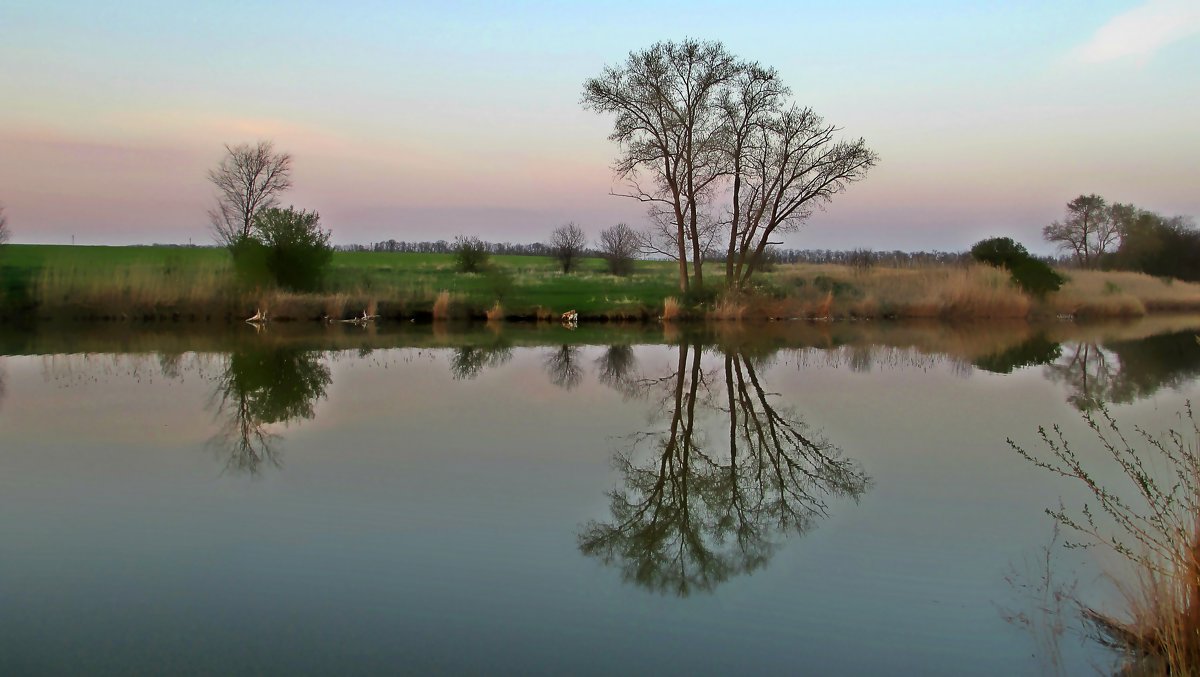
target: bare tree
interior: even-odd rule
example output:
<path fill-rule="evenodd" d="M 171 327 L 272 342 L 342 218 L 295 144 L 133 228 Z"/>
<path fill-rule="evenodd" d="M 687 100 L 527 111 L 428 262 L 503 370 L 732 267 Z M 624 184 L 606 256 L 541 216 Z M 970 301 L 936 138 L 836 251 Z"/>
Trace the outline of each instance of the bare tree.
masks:
<path fill-rule="evenodd" d="M 1055 221 L 1043 229 L 1043 235 L 1046 240 L 1057 245 L 1060 250 L 1071 253 L 1080 267 L 1091 268 L 1098 266 L 1101 258 L 1119 243 L 1120 230 L 1118 226 L 1121 218 L 1113 218 L 1114 214 L 1108 207 L 1104 198 L 1095 194 L 1078 196 L 1067 204 L 1067 218 L 1062 221 Z M 1126 207 L 1115 205 L 1119 217 L 1124 215 Z"/>
<path fill-rule="evenodd" d="M 783 243 L 770 240 L 775 235 L 796 230 L 817 209 L 822 207 L 851 183 L 862 179 L 878 160 L 877 155 L 867 147 L 863 139 L 848 141 L 834 139 L 838 128 L 827 123 L 810 109 L 793 106 L 767 117 L 751 136 L 753 140 L 744 149 L 735 192 L 738 212 L 730 233 L 737 241 L 730 244 L 730 252 L 736 255 L 727 284 L 734 288 L 746 285 L 757 268 L 765 259 L 763 253 L 768 246 Z"/>
<path fill-rule="evenodd" d="M 627 275 L 632 273 L 634 260 L 640 252 L 642 238 L 634 229 L 625 223 L 619 223 L 599 233 L 598 248 L 602 257 L 606 260 L 609 272 L 615 275 Z"/>
<path fill-rule="evenodd" d="M 773 237 L 792 230 L 854 181 L 862 179 L 879 160 L 862 139 L 846 141 L 835 138 L 837 130 L 810 110 L 783 102 L 789 92 L 773 69 L 735 59 L 719 42 L 659 43 L 644 51 L 631 53 L 624 65 L 606 68 L 601 76 L 584 82 L 583 105 L 590 110 L 617 115 L 610 138 L 620 144 L 621 152 L 615 164 L 616 173 L 628 186 L 620 195 L 649 203 L 652 225 L 645 249 L 679 261 L 681 291 L 703 284 L 703 260 L 726 236 L 726 284 L 733 288 L 743 286 L 755 271 Z"/>
<path fill-rule="evenodd" d="M 233 147 L 225 145 L 226 155 L 216 169 L 208 171 L 208 178 L 217 189 L 216 204 L 208 213 L 215 237 L 221 244 L 229 246 L 252 234 L 255 215 L 261 210 L 277 206 L 279 195 L 291 187 L 290 176 L 292 157 L 289 153 L 275 152 L 272 141 L 260 141 L 255 145 L 243 144 Z"/>
<path fill-rule="evenodd" d="M 721 148 L 722 126 L 716 104 L 721 95 L 721 88 L 739 72 L 736 60 L 721 43 L 686 40 L 680 43 L 660 42 L 641 52 L 631 52 L 623 66 L 607 67 L 600 77 L 587 80 L 584 85 L 583 104 L 588 109 L 617 116 L 610 139 L 618 142 L 623 150 L 613 167 L 628 188 L 620 195 L 649 203 L 668 215 L 675 230 L 674 240 L 679 267 L 681 292 L 690 289 L 688 257 L 695 263 L 691 272 L 697 285 L 703 285 L 701 228 L 705 203 L 712 197 L 725 170 Z M 642 174 L 649 174 L 648 184 Z"/>
<path fill-rule="evenodd" d="M 564 273 L 570 273 L 578 267 L 586 247 L 587 239 L 583 231 L 575 223 L 571 222 L 552 230 L 549 246 L 553 256 L 558 262 Z"/>
<path fill-rule="evenodd" d="M 779 109 L 782 99 L 791 92 L 781 83 L 775 70 L 752 64 L 743 68 L 723 95 L 720 104 L 720 112 L 725 130 L 725 149 L 732 178 L 730 214 L 726 258 L 726 284 L 736 279 L 734 266 L 738 256 L 737 246 L 745 227 L 742 222 L 743 175 L 749 150 L 771 114 Z"/>
<path fill-rule="evenodd" d="M 6 244 L 11 239 L 11 233 L 8 226 L 8 219 L 4 212 L 4 205 L 0 202 L 0 245 Z"/>

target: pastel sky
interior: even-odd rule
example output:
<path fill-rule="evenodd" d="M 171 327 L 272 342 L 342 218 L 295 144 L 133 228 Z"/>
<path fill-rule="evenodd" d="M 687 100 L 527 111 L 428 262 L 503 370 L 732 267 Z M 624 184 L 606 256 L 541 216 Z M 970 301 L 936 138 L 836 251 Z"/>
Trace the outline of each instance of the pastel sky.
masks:
<path fill-rule="evenodd" d="M 606 139 L 612 120 L 580 109 L 581 83 L 632 51 L 664 39 L 719 39 L 735 54 L 775 66 L 801 102 L 875 148 L 881 164 L 786 243 L 801 248 L 960 249 L 987 235 L 1009 235 L 1041 251 L 1040 231 L 1074 195 L 1093 192 L 1169 214 L 1200 215 L 1200 7 L 1196 0 L 928 3 L 672 2 L 541 3 L 251 2 L 86 2 L 7 0 L 0 5 L 0 195 L 17 242 L 92 243 L 211 242 L 204 213 L 213 196 L 204 174 L 223 156 L 223 145 L 268 138 L 295 156 L 294 187 L 283 202 L 318 210 L 339 243 L 477 235 L 490 240 L 534 241 L 571 219 L 593 234 L 617 221 L 644 224 L 641 206 L 610 195 L 615 146 Z"/>

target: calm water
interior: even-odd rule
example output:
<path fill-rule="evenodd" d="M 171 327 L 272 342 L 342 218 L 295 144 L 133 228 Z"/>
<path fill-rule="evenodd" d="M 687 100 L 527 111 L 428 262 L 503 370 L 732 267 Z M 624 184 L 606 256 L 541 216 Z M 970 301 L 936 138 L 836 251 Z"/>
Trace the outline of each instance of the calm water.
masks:
<path fill-rule="evenodd" d="M 1052 669 L 1045 641 L 1006 619 L 1026 601 L 1019 581 L 1053 533 L 1043 508 L 1082 498 L 1075 488 L 1021 460 L 1004 442 L 1008 436 L 1036 449 L 1036 427 L 1058 423 L 1093 456 L 1080 412 L 1105 403 L 1122 422 L 1165 430 L 1200 389 L 1200 317 L 1099 325 L 780 324 L 698 333 L 656 328 L 473 327 L 233 327 L 216 330 L 110 327 L 0 334 L 0 673 L 130 673 L 977 674 L 1033 674 Z M 1074 673 L 1112 664 L 1097 646 L 1070 635 L 1061 640 L 1060 667 Z M 1058 567 L 1085 572 L 1080 585 L 1101 587 L 1083 559 L 1064 557 Z"/>

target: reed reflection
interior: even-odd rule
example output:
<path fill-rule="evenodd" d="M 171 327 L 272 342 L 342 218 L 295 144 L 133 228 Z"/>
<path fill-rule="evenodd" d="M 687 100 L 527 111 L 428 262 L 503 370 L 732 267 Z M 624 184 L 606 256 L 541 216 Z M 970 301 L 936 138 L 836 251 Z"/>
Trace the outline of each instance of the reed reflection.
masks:
<path fill-rule="evenodd" d="M 210 443 L 226 457 L 226 470 L 253 475 L 259 473 L 264 466 L 280 466 L 280 457 L 275 444 L 280 437 L 268 429 L 269 425 L 313 418 L 316 401 L 324 397 L 331 380 L 330 370 L 323 363 L 319 352 L 279 347 L 265 347 L 235 352 L 230 355 L 213 397 L 217 417 L 222 427 Z"/>
<path fill-rule="evenodd" d="M 760 569 L 768 563 L 783 536 L 805 532 L 828 511 L 828 499 L 839 497 L 859 498 L 871 482 L 856 462 L 843 457 L 840 448 L 811 430 L 793 410 L 779 407 L 763 385 L 758 369 L 763 361 L 736 350 L 723 350 L 723 368 L 708 370 L 702 364 L 702 345 L 679 344 L 675 370 L 666 376 L 633 380 L 618 367 L 629 363 L 620 358 L 604 360 L 604 366 L 617 366 L 607 380 L 621 386 L 618 390 L 658 396 L 657 429 L 632 435 L 630 445 L 616 454 L 613 461 L 623 478 L 622 486 L 610 492 L 611 520 L 586 523 L 577 538 L 582 553 L 620 568 L 623 579 L 648 589 L 681 596 L 712 590 L 731 577 Z"/>

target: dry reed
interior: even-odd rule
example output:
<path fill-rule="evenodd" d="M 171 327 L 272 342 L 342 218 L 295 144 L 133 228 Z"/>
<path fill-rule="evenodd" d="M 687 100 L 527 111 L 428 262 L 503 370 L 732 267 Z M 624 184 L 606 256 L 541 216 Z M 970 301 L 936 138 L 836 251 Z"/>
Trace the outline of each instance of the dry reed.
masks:
<path fill-rule="evenodd" d="M 450 315 L 451 305 L 451 295 L 449 291 L 443 290 L 437 296 L 432 307 L 433 320 L 441 320 L 448 319 Z"/>
<path fill-rule="evenodd" d="M 333 321 L 338 321 L 344 319 L 346 307 L 349 300 L 348 296 L 344 294 L 334 294 L 326 297 L 325 302 L 325 315 L 328 320 Z"/>
<path fill-rule="evenodd" d="M 666 297 L 663 303 L 663 309 L 661 317 L 662 320 L 668 322 L 676 320 L 680 318 L 682 314 L 682 308 L 678 300 L 674 297 Z"/>

